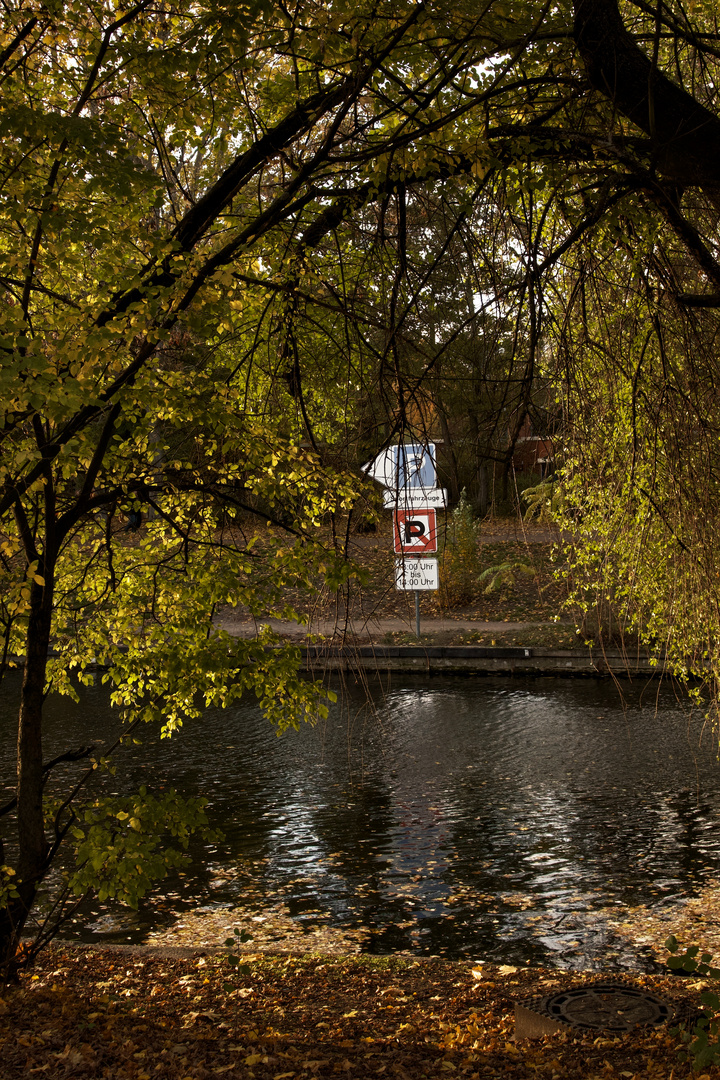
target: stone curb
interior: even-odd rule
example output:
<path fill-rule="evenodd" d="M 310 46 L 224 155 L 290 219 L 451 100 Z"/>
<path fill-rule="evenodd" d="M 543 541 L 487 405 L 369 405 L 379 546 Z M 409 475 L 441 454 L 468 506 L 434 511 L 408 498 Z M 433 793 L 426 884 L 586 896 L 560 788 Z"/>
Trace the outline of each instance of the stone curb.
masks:
<path fill-rule="evenodd" d="M 534 647 L 443 646 L 325 645 L 300 646 L 300 653 L 306 667 L 314 671 L 335 671 L 370 670 L 380 672 L 397 671 L 435 673 L 497 674 L 514 676 L 538 676 L 542 675 L 631 678 L 635 676 L 657 678 L 666 673 L 665 658 L 636 653 L 631 655 L 618 649 L 595 651 L 587 649 L 558 649 Z"/>

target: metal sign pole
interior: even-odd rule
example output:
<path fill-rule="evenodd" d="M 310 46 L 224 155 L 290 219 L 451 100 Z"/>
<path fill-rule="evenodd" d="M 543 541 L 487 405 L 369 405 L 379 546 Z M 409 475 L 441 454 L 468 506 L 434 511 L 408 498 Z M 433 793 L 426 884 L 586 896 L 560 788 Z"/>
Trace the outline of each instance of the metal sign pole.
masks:
<path fill-rule="evenodd" d="M 415 590 L 415 605 L 416 627 L 416 636 L 420 639 L 420 594 L 419 590 Z"/>

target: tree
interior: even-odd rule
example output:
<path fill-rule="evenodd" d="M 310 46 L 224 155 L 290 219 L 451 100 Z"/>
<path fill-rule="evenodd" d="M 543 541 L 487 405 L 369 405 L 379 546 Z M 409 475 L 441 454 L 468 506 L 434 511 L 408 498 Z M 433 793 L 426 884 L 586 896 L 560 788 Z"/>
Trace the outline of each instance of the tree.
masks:
<path fill-rule="evenodd" d="M 575 4 L 575 36 L 592 85 L 596 88 L 617 169 L 603 191 L 627 185 L 627 192 L 574 247 L 553 282 L 548 337 L 553 339 L 566 414 L 566 522 L 579 536 L 572 558 L 578 599 L 612 606 L 625 624 L 643 640 L 665 651 L 671 668 L 682 677 L 691 672 L 707 680 L 718 700 L 718 510 L 717 403 L 717 295 L 718 123 L 714 79 L 718 60 L 716 12 L 696 4 L 686 13 L 677 6 L 632 4 L 620 11 L 615 3 Z"/>
<path fill-rule="evenodd" d="M 72 694 L 71 670 L 83 675 L 94 661 L 107 666 L 115 703 L 128 711 L 127 737 L 140 720 L 157 721 L 168 734 L 197 711 L 196 700 L 226 702 L 253 686 L 270 716 L 282 724 L 321 709 L 316 689 L 298 677 L 293 655 L 264 649 L 269 639 L 234 643 L 212 628 L 213 607 L 222 600 L 289 613 L 283 597 L 289 584 L 308 584 L 314 571 L 338 581 L 350 571 L 310 539 L 315 524 L 353 500 L 354 481 L 299 447 L 296 427 L 257 408 L 263 385 L 253 346 L 237 357 L 217 337 L 240 322 L 256 339 L 271 297 L 275 302 L 272 327 L 293 401 L 300 398 L 289 328 L 307 272 L 307 254 L 353 213 L 397 188 L 446 174 L 445 141 L 464 139 L 464 117 L 498 81 L 478 74 L 485 30 L 478 16 L 456 4 L 302 5 L 292 12 L 263 0 L 238 6 L 169 4 L 156 7 L 140 4 L 9 8 L 0 53 L 3 128 L 1 256 L 3 400 L 1 490 L 4 668 L 23 655 L 16 795 L 3 810 L 16 832 L 7 842 L 1 953 L 6 973 L 17 965 L 16 947 L 44 877 L 63 844 L 74 843 L 80 863 L 56 905 L 61 916 L 72 897 L 92 887 L 133 900 L 164 867 L 156 834 L 162 821 L 181 842 L 204 822 L 202 807 L 140 795 L 130 804 L 93 798 L 80 807 L 88 781 L 105 762 L 96 760 L 54 807 L 43 806 L 44 782 L 59 762 L 43 761 L 43 700 L 48 688 Z M 218 508 L 252 510 L 293 534 L 294 545 L 251 546 L 236 528 L 218 527 Z M 85 760 L 92 747 L 63 754 L 64 761 Z M 56 918 L 35 945 L 54 932 Z"/>
<path fill-rule="evenodd" d="M 303 717 L 323 706 L 316 689 L 298 677 L 292 653 L 264 649 L 269 639 L 233 643 L 213 628 L 212 613 L 220 601 L 285 612 L 288 585 L 311 587 L 321 573 L 336 585 L 353 572 L 340 550 L 323 550 L 314 538 L 316 524 L 351 508 L 359 482 L 346 467 L 368 389 L 387 398 L 386 440 L 401 438 L 460 329 L 457 320 L 441 319 L 431 348 L 422 340 L 433 291 L 454 251 L 451 243 L 407 233 L 440 191 L 453 211 L 443 233 L 449 239 L 471 222 L 501 222 L 474 288 L 482 301 L 467 317 L 468 331 L 492 310 L 522 328 L 518 374 L 526 398 L 555 334 L 566 362 L 568 402 L 589 369 L 577 333 L 625 342 L 629 323 L 609 324 L 582 307 L 590 274 L 596 294 L 611 297 L 638 272 L 632 249 L 653 253 L 653 276 L 641 285 L 659 319 L 669 319 L 678 345 L 691 331 L 709 365 L 720 274 L 712 237 L 717 199 L 716 37 L 713 11 L 698 2 L 687 17 L 678 6 L 579 0 L 573 6 L 492 0 L 481 10 L 469 2 L 277 3 L 96 3 L 7 5 L 0 54 L 4 141 L 0 159 L 0 346 L 3 399 L 0 471 L 4 667 L 23 655 L 16 797 L 3 809 L 15 832 L 8 840 L 0 952 L 7 972 L 41 883 L 62 845 L 75 844 L 81 861 L 58 906 L 93 886 L 135 897 L 150 881 L 136 870 L 163 820 L 180 839 L 204 824 L 202 808 L 138 797 L 129 807 L 84 796 L 91 768 L 54 808 L 43 808 L 44 781 L 58 764 L 42 760 L 42 711 L 47 686 L 71 694 L 70 673 L 103 663 L 130 725 L 148 719 L 172 730 L 197 711 L 195 693 L 220 704 L 251 686 L 275 720 Z M 701 431 L 714 432 L 714 419 L 689 367 L 678 381 L 685 416 L 691 400 Z M 246 543 L 239 513 L 255 513 L 292 537 L 292 542 Z M 660 431 L 675 384 L 647 413 Z M 595 493 L 603 488 L 602 462 L 591 472 L 586 454 L 583 477 Z M 339 410 L 349 419 L 342 445 L 331 437 Z M 656 356 L 672 372 L 664 334 L 657 331 Z M 655 527 L 665 529 L 662 505 L 650 490 Z M 599 243 L 609 250 L 603 264 L 588 257 Z M 64 756 L 84 761 L 93 751 L 79 747 Z M 575 425 L 578 457 L 588 429 Z M 629 402 L 646 400 L 631 379 Z"/>

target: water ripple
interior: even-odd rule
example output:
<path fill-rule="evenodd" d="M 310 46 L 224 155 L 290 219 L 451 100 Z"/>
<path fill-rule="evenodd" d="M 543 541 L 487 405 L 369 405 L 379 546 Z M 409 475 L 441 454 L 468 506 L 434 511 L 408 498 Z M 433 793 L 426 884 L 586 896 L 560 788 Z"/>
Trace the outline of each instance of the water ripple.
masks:
<path fill-rule="evenodd" d="M 720 776 L 712 747 L 701 739 L 702 722 L 664 692 L 647 704 L 632 690 L 622 700 L 613 686 L 601 681 L 456 679 L 436 678 L 376 688 L 372 707 L 351 690 L 318 728 L 289 732 L 280 740 L 250 702 L 222 712 L 212 710 L 169 742 L 152 739 L 122 761 L 111 790 L 175 786 L 184 793 L 209 796 L 212 821 L 226 833 L 222 849 L 194 848 L 194 862 L 134 915 L 95 905 L 74 933 L 85 940 L 135 940 L 193 908 L 235 907 L 241 920 L 279 909 L 307 925 L 326 923 L 368 930 L 367 948 L 584 966 L 634 962 L 606 929 L 598 912 L 608 904 L 675 902 L 693 893 L 720 865 Z M 102 729 L 110 740 L 117 722 L 103 689 L 82 690 L 81 706 L 51 700 L 47 757 L 86 740 Z M 0 765 L 12 777 L 13 708 L 5 690 Z"/>

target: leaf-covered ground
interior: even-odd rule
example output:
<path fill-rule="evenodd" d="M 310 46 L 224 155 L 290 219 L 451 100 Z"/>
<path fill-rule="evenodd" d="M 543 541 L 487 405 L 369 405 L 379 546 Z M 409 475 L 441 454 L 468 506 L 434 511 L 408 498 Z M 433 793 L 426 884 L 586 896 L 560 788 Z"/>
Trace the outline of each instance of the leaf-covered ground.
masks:
<path fill-rule="evenodd" d="M 315 1080 L 321 1078 L 409 1080 L 508 1078 L 567 1080 L 682 1080 L 693 1073 L 676 1058 L 677 1039 L 662 1029 L 622 1038 L 554 1036 L 514 1043 L 513 1001 L 594 980 L 550 971 L 484 966 L 473 972 L 471 966 L 436 960 L 250 954 L 244 958 L 250 969 L 237 977 L 234 991 L 223 989 L 231 970 L 223 957 L 214 955 L 157 955 L 142 949 L 58 949 L 46 954 L 38 967 L 0 1001 L 1 1077 L 21 1077 L 198 1080 L 219 1076 L 264 1080 Z M 638 976 L 634 982 L 678 1003 L 696 1000 L 698 987 L 690 979 Z M 702 1074 L 709 1080 L 720 1077 L 720 1068 Z"/>
<path fill-rule="evenodd" d="M 507 564 L 521 565 L 528 570 L 511 574 L 501 587 L 485 593 L 487 582 L 475 581 L 471 594 L 458 603 L 447 604 L 441 591 L 429 591 L 422 596 L 422 618 L 426 631 L 424 639 L 435 644 L 530 644 L 563 647 L 579 645 L 571 613 L 563 612 L 568 586 L 554 574 L 558 567 L 553 560 L 553 548 L 560 535 L 554 529 L 515 518 L 489 519 L 482 523 L 478 547 L 477 576 L 492 567 Z M 343 627 L 348 611 L 355 628 L 371 623 L 379 640 L 402 642 L 407 634 L 383 631 L 382 620 L 401 619 L 411 631 L 414 626 L 414 595 L 396 590 L 391 516 L 384 515 L 377 533 L 350 537 L 349 555 L 367 573 L 367 581 L 360 587 L 355 581 L 348 591 L 332 592 L 319 580 L 310 593 L 289 589 L 285 598 L 309 619 L 310 632 L 332 634 L 327 625 Z M 224 609 L 220 622 L 233 633 L 250 616 L 242 609 Z M 496 623 L 494 630 L 467 633 L 467 623 Z M 508 632 L 500 628 L 503 623 L 511 624 Z M 520 622 L 522 631 L 511 628 Z M 256 537 L 261 548 L 263 535 Z M 407 640 L 417 641 L 412 632 Z"/>
<path fill-rule="evenodd" d="M 663 960 L 668 956 L 663 944 L 670 934 L 676 936 L 682 946 L 697 945 L 712 954 L 716 963 L 720 958 L 720 926 L 717 916 L 720 909 L 720 880 L 708 880 L 693 895 L 672 903 L 645 905 L 607 907 L 602 914 L 609 928 L 627 938 L 637 945 L 650 949 L 658 959 Z"/>

